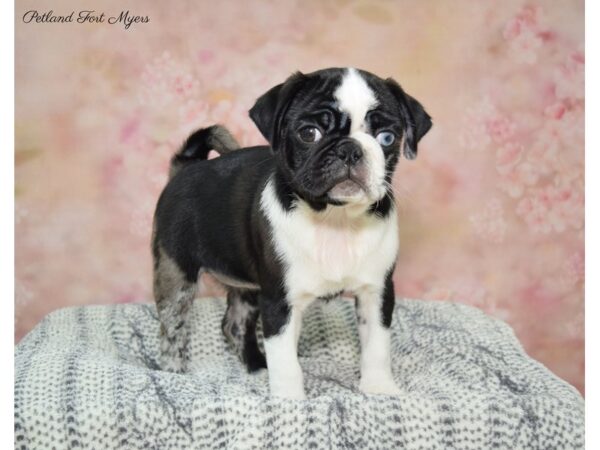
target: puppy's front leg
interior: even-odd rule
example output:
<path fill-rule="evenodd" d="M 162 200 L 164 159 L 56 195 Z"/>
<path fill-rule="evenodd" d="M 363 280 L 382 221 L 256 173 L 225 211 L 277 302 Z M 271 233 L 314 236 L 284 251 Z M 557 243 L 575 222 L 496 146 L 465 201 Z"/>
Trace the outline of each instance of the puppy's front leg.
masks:
<path fill-rule="evenodd" d="M 264 337 L 264 342 L 268 371 L 270 390 L 272 396 L 290 399 L 305 399 L 303 376 L 297 354 L 297 337 L 300 331 L 302 313 L 301 309 L 295 306 L 290 306 L 284 299 L 276 301 L 261 301 L 261 308 Z"/>
<path fill-rule="evenodd" d="M 356 304 L 361 341 L 361 378 L 359 387 L 363 392 L 371 394 L 380 394 L 397 395 L 401 393 L 393 379 L 391 365 L 390 328 L 394 304 L 394 295 L 391 277 L 387 279 L 384 289 L 380 290 L 373 288 L 367 288 L 358 293 Z"/>

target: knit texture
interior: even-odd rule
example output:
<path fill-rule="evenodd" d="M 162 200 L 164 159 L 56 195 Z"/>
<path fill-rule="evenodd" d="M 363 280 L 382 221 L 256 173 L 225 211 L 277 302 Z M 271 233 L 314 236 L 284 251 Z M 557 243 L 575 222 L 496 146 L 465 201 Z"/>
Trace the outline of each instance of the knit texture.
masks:
<path fill-rule="evenodd" d="M 300 402 L 269 398 L 267 371 L 250 375 L 228 346 L 219 326 L 226 306 L 222 298 L 203 298 L 196 301 L 192 310 L 191 372 L 183 375 L 160 371 L 158 355 L 158 322 L 154 305 L 138 304 L 65 308 L 51 313 L 15 347 L 15 449 L 79 448 L 172 449 L 205 448 L 250 449 L 397 449 L 559 449 L 584 448 L 584 401 L 577 391 L 526 355 L 510 327 L 476 309 L 459 304 L 397 299 L 392 326 L 393 375 L 403 394 L 398 397 L 364 395 L 358 390 L 360 349 L 353 302 L 342 300 L 314 303 L 305 313 L 298 351 L 308 399 Z"/>

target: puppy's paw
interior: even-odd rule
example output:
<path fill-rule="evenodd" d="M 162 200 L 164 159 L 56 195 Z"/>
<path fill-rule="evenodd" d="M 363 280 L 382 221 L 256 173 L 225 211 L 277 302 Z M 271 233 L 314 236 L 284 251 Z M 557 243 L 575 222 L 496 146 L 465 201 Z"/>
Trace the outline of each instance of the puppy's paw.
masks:
<path fill-rule="evenodd" d="M 276 398 L 292 400 L 305 400 L 306 398 L 303 385 L 302 383 L 284 383 L 280 384 L 271 384 L 270 388 L 271 396 Z"/>
<path fill-rule="evenodd" d="M 362 375 L 359 385 L 359 389 L 364 393 L 371 394 L 387 395 L 394 396 L 398 396 L 402 394 L 402 392 L 395 383 L 391 374 L 384 372 L 373 372 Z"/>
<path fill-rule="evenodd" d="M 279 365 L 274 363 L 269 364 L 267 360 L 270 392 L 272 397 L 291 400 L 305 400 L 304 382 L 302 370 L 298 362 L 290 361 L 283 361 L 287 364 L 280 364 L 283 362 L 278 360 Z"/>
<path fill-rule="evenodd" d="M 262 369 L 267 369 L 267 366 L 265 357 L 260 351 L 256 352 L 248 353 L 244 358 L 248 372 L 250 373 L 254 373 Z"/>

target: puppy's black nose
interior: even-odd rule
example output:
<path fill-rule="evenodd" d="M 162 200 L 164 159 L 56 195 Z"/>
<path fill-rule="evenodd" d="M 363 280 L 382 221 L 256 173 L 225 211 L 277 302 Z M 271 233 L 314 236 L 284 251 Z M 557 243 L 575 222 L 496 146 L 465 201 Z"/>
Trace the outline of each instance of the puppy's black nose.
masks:
<path fill-rule="evenodd" d="M 337 155 L 339 159 L 350 165 L 356 165 L 363 155 L 363 152 L 360 146 L 354 143 L 347 143 L 337 148 Z"/>

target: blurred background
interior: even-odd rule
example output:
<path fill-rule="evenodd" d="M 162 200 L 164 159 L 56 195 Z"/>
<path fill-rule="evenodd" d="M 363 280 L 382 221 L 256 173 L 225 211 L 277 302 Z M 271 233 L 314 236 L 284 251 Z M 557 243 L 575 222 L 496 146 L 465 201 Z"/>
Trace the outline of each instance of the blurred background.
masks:
<path fill-rule="evenodd" d="M 244 145 L 264 143 L 246 113 L 258 96 L 296 70 L 309 71 L 331 66 L 352 66 L 395 78 L 412 95 L 420 100 L 434 119 L 434 127 L 421 143 L 417 161 L 401 160 L 394 181 L 400 215 L 401 251 L 395 275 L 397 296 L 468 303 L 510 323 L 529 354 L 584 392 L 584 1 L 432 1 L 302 0 L 153 2 L 137 1 L 104 1 L 93 6 L 76 1 L 19 1 L 16 5 L 16 298 L 15 337 L 17 341 L 48 313 L 63 306 L 151 301 L 151 263 L 149 246 L 153 208 L 166 179 L 169 158 L 192 130 L 217 122 L 227 125 Z M 96 15 L 117 16 L 123 11 L 150 18 L 148 23 L 121 24 L 23 23 L 22 16 L 31 9 L 62 15 L 94 8 Z M 204 293 L 214 293 L 215 286 L 208 281 Z"/>

